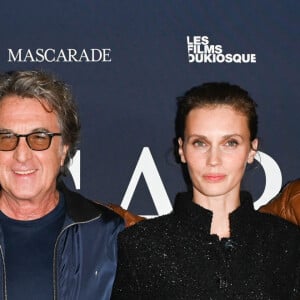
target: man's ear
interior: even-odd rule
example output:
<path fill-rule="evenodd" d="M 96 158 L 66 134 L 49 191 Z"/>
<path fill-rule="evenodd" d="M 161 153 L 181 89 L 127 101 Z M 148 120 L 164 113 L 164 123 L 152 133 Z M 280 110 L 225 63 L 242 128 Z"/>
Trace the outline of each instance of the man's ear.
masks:
<path fill-rule="evenodd" d="M 61 162 L 60 161 L 61 168 L 64 164 L 64 162 L 66 158 L 69 148 L 69 146 L 67 145 L 63 145 L 62 153 Z"/>
<path fill-rule="evenodd" d="M 178 145 L 179 145 L 178 149 L 178 153 L 180 157 L 180 159 L 182 163 L 186 163 L 186 161 L 183 148 L 183 140 L 180 138 L 178 138 Z"/>

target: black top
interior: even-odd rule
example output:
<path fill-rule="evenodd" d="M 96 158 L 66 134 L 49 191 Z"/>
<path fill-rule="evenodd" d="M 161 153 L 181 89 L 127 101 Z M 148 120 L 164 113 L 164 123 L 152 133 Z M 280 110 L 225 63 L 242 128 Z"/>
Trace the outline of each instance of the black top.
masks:
<path fill-rule="evenodd" d="M 141 222 L 120 233 L 119 238 L 119 257 L 117 274 L 114 287 L 112 299 L 232 299 L 283 299 L 300 299 L 299 283 L 300 273 L 300 237 L 299 228 L 286 221 L 270 215 L 259 213 L 253 209 L 253 201 L 248 193 L 241 193 L 241 205 L 229 215 L 230 223 L 230 238 L 219 240 L 217 236 L 210 234 L 212 212 L 192 202 L 192 193 L 178 194 L 175 201 L 174 212 L 165 216 Z"/>
<path fill-rule="evenodd" d="M 65 214 L 65 205 L 61 195 L 59 203 L 51 212 L 39 219 L 28 221 L 20 221 L 9 218 L 0 211 L 0 220 L 4 236 L 5 252 L 4 258 L 6 266 L 7 286 L 8 300 L 30 300 L 53 299 L 53 264 L 54 248 L 55 242 L 64 222 Z"/>

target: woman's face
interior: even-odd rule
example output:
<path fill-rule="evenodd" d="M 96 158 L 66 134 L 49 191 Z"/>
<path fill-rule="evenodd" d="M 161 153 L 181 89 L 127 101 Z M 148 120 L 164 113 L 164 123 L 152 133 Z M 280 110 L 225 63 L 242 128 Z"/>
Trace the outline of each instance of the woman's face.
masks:
<path fill-rule="evenodd" d="M 240 189 L 240 184 L 245 170 L 246 164 L 253 162 L 257 147 L 257 138 L 250 144 L 250 134 L 248 126 L 247 117 L 243 114 L 226 105 L 220 105 L 220 106 L 197 108 L 191 110 L 187 116 L 184 134 L 184 141 L 179 137 L 179 154 L 183 163 L 187 163 L 190 177 L 192 182 L 195 202 L 202 197 L 224 197 L 234 198 L 238 197 Z"/>

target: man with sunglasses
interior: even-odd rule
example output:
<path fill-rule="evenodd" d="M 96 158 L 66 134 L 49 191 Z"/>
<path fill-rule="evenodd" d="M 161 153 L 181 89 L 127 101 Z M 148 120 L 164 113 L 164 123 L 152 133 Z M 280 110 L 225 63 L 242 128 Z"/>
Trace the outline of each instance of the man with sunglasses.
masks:
<path fill-rule="evenodd" d="M 0 299 L 11 300 L 20 299 L 24 300 L 41 299 L 83 299 L 109 299 L 116 269 L 116 240 L 118 232 L 124 228 L 124 221 L 111 210 L 95 202 L 89 201 L 79 194 L 69 190 L 61 183 L 60 175 L 64 174 L 70 160 L 75 155 L 80 127 L 77 111 L 71 95 L 66 85 L 46 73 L 34 71 L 20 71 L 0 75 L 0 242 Z"/>

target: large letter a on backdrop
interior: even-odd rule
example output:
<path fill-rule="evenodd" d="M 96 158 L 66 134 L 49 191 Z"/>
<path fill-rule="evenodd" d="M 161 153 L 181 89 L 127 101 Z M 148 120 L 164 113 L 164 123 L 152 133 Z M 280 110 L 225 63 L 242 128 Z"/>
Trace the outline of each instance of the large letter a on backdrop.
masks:
<path fill-rule="evenodd" d="M 158 215 L 163 215 L 168 213 L 172 211 L 172 206 L 156 166 L 154 160 L 148 147 L 144 147 L 138 160 L 136 167 L 132 176 L 130 180 L 129 184 L 122 201 L 121 205 L 124 209 L 128 209 L 131 200 L 139 180 L 141 175 L 143 174 L 148 188 L 154 203 L 154 205 L 157 211 Z M 150 218 L 155 216 L 145 216 L 143 217 Z"/>

